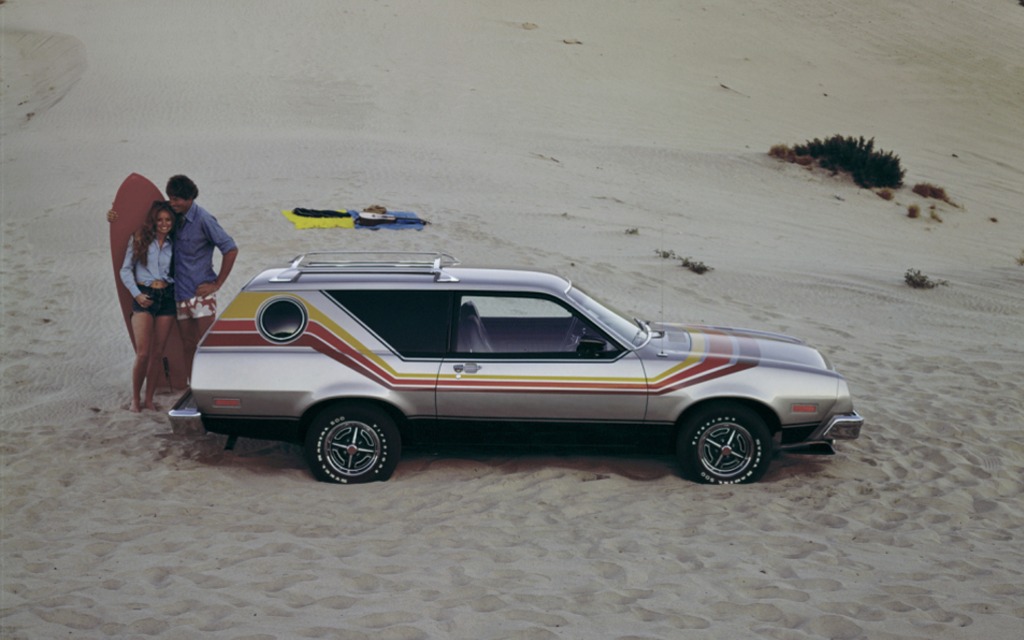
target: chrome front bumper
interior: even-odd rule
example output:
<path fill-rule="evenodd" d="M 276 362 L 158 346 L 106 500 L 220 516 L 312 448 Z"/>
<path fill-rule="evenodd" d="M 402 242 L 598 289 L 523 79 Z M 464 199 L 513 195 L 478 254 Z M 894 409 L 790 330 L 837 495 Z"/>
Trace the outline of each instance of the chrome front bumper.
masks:
<path fill-rule="evenodd" d="M 805 453 L 831 455 L 835 454 L 834 441 L 838 439 L 849 440 L 858 438 L 864 422 L 864 418 L 855 412 L 834 415 L 816 429 L 805 440 L 789 444 L 781 445 L 778 449 L 798 453 Z"/>
<path fill-rule="evenodd" d="M 855 412 L 845 414 L 833 415 L 827 422 L 814 432 L 808 440 L 811 441 L 817 441 L 841 439 L 857 439 L 864 422 L 864 418 Z"/>

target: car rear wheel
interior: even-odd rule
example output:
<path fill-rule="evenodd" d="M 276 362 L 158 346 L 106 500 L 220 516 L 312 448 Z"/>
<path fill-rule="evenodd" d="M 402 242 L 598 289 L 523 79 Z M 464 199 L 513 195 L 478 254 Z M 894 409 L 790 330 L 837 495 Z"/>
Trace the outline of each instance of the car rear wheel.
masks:
<path fill-rule="evenodd" d="M 313 421 L 305 439 L 305 456 L 313 474 L 319 481 L 350 484 L 387 480 L 393 473 L 401 454 L 401 438 L 393 419 L 380 408 L 368 405 L 346 403 L 329 406 L 320 412 Z"/>
<path fill-rule="evenodd" d="M 771 461 L 772 443 L 771 434 L 764 421 L 756 412 L 738 403 L 719 403 L 701 410 L 689 418 L 680 430 L 677 441 L 677 455 L 684 475 L 694 481 L 710 484 L 732 484 L 756 482 L 764 475 Z"/>

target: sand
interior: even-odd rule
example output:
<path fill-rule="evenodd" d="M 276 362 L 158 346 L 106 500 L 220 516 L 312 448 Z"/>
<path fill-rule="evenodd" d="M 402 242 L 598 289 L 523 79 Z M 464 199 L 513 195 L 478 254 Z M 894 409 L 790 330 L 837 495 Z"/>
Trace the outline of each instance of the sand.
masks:
<path fill-rule="evenodd" d="M 411 1 L 202 2 L 10 0 L 2 5 L 2 400 L 2 578 L 0 634 L 3 638 L 788 638 L 1011 638 L 1024 630 L 1024 392 L 1024 211 L 1024 10 L 1012 0 L 970 2 L 779 0 L 769 3 Z M 242 250 L 222 297 L 228 300 L 259 269 L 315 248 L 447 250 L 473 266 L 536 266 L 564 274 L 614 305 L 644 318 L 729 324 L 796 334 L 825 351 L 847 377 L 867 426 L 833 458 L 778 455 L 763 483 L 711 488 L 681 481 L 672 457 L 426 451 L 404 458 L 390 482 L 345 488 L 313 481 L 296 446 L 249 440 L 226 452 L 223 438 L 171 427 L 164 413 L 128 413 L 131 349 L 116 305 L 104 216 L 122 179 L 133 171 L 157 181 L 183 171 L 199 183 L 200 200 L 234 236 Z M 843 177 L 775 161 L 768 148 L 835 134 L 865 136 L 900 156 L 908 184 L 889 202 Z M 419 212 L 433 223 L 422 232 L 296 231 L 279 213 L 284 207 L 360 207 L 372 204 Z M 942 186 L 958 206 L 918 197 L 909 188 L 920 181 Z M 699 276 L 656 254 L 659 249 L 705 262 L 714 270 Z M 927 290 L 908 288 L 902 277 L 911 268 L 949 284 Z"/>

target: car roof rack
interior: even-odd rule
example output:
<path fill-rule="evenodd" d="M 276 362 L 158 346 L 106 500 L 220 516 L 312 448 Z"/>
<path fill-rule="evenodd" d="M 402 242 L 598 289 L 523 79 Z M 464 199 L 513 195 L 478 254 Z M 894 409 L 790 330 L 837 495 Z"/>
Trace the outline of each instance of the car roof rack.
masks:
<path fill-rule="evenodd" d="M 396 273 L 432 275 L 436 281 L 457 282 L 457 278 L 445 272 L 444 268 L 459 265 L 459 260 L 449 254 L 441 252 L 398 252 L 336 251 L 315 251 L 299 255 L 291 261 L 287 270 L 273 278 L 274 281 L 293 281 L 305 273 Z"/>

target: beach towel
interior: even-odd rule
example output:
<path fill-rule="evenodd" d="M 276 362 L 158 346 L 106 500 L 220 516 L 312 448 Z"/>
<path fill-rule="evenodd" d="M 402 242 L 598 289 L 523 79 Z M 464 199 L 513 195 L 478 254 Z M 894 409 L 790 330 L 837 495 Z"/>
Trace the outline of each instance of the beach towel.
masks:
<path fill-rule="evenodd" d="M 355 221 L 350 210 L 317 210 L 301 208 L 296 208 L 291 210 L 283 210 L 282 213 L 289 221 L 293 223 L 296 229 L 348 228 L 354 228 Z"/>
<path fill-rule="evenodd" d="M 353 212 L 356 228 L 365 229 L 410 229 L 421 230 L 427 223 L 414 212 L 389 210 L 384 213 L 370 212 Z"/>
<path fill-rule="evenodd" d="M 362 229 L 409 229 L 420 230 L 428 223 L 419 217 L 416 213 L 407 211 L 389 211 L 381 207 L 374 207 L 373 211 L 360 212 L 352 209 L 332 210 L 297 208 L 290 210 L 283 210 L 282 214 L 299 229 L 329 228 Z"/>

